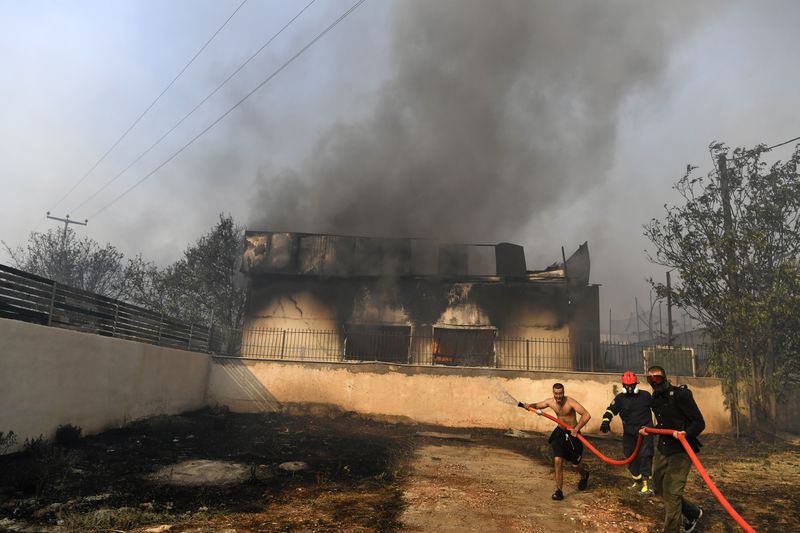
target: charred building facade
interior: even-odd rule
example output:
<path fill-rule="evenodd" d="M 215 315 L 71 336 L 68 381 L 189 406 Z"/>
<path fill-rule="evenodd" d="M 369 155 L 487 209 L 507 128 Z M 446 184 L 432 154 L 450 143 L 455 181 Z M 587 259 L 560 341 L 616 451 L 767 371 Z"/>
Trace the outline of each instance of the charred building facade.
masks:
<path fill-rule="evenodd" d="M 514 244 L 480 245 L 443 243 L 433 240 L 369 238 L 319 234 L 247 231 L 242 270 L 250 279 L 241 355 L 306 360 L 351 360 L 529 369 L 589 370 L 599 344 L 599 312 L 598 285 L 589 285 L 589 256 L 586 242 L 566 261 L 539 271 L 527 270 L 523 247 Z"/>

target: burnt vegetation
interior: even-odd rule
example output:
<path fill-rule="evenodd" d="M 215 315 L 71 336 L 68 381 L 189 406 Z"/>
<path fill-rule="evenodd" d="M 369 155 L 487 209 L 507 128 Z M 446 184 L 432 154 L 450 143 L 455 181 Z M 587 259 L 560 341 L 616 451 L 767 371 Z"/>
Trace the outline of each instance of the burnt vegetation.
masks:
<path fill-rule="evenodd" d="M 40 438 L 27 441 L 22 451 L 0 458 L 0 518 L 82 531 L 109 528 L 133 528 L 155 523 L 190 525 L 207 524 L 225 516 L 242 526 L 276 531 L 308 527 L 331 530 L 343 527 L 394 530 L 401 502 L 397 481 L 403 473 L 410 429 L 386 430 L 382 424 L 365 421 L 353 416 L 337 415 L 336 419 L 299 417 L 282 414 L 235 414 L 209 409 L 185 415 L 156 417 L 101 434 L 78 439 L 80 428 L 61 430 L 61 444 Z M 218 460 L 247 466 L 250 475 L 235 484 L 173 485 L 152 479 L 153 473 L 185 460 Z M 308 462 L 308 471 L 286 472 L 277 466 L 288 461 Z"/>

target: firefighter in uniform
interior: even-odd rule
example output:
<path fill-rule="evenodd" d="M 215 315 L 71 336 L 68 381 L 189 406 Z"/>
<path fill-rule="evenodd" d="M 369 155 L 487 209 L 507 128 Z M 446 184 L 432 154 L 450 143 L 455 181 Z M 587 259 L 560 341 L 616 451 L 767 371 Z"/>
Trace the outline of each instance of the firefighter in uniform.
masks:
<path fill-rule="evenodd" d="M 602 421 L 600 429 L 603 433 L 609 433 L 611 421 L 615 415 L 619 415 L 623 425 L 623 450 L 626 457 L 630 456 L 635 449 L 641 427 L 652 427 L 652 416 L 650 411 L 652 398 L 649 392 L 639 390 L 639 383 L 635 374 L 630 371 L 625 371 L 622 376 L 623 392 L 617 394 L 605 412 Z M 653 435 L 645 435 L 640 450 L 636 458 L 628 465 L 633 481 L 631 488 L 639 494 L 645 496 L 651 496 L 653 492 L 651 482 L 653 451 Z"/>
<path fill-rule="evenodd" d="M 657 428 L 675 430 L 672 435 L 659 435 L 654 462 L 653 482 L 655 494 L 663 499 L 665 507 L 664 533 L 679 533 L 682 525 L 684 533 L 693 532 L 703 514 L 702 509 L 684 498 L 683 493 L 692 462 L 676 435 L 682 433 L 693 451 L 698 452 L 701 445 L 697 437 L 705 429 L 705 422 L 691 392 L 685 385 L 673 386 L 667 379 L 665 370 L 659 366 L 651 366 L 647 372 L 647 380 L 654 390 L 651 408 L 657 420 Z"/>

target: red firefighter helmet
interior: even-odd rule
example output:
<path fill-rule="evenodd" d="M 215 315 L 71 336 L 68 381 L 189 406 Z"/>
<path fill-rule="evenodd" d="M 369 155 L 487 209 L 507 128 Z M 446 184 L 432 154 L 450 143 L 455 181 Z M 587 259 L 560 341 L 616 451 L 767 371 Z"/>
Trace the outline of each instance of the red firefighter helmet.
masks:
<path fill-rule="evenodd" d="M 638 384 L 638 380 L 635 374 L 630 371 L 625 371 L 622 376 L 622 380 L 621 380 L 623 385 L 633 385 Z"/>

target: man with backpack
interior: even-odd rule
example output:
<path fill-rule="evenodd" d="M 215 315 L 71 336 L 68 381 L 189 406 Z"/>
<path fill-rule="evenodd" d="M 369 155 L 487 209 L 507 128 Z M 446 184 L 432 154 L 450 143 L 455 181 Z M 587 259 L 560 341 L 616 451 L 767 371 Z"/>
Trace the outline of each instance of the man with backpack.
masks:
<path fill-rule="evenodd" d="M 679 533 L 682 525 L 685 533 L 693 531 L 703 513 L 702 509 L 684 498 L 683 493 L 692 462 L 678 438 L 678 434 L 683 434 L 693 451 L 697 453 L 701 445 L 697 437 L 705 429 L 705 422 L 690 390 L 685 386 L 674 386 L 668 381 L 665 370 L 659 366 L 651 366 L 647 372 L 647 380 L 653 389 L 651 408 L 656 418 L 658 429 L 673 429 L 673 435 L 659 435 L 654 462 L 653 481 L 655 493 L 663 499 L 665 506 L 664 533 Z M 639 433 L 646 434 L 643 427 Z"/>

